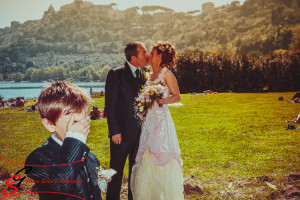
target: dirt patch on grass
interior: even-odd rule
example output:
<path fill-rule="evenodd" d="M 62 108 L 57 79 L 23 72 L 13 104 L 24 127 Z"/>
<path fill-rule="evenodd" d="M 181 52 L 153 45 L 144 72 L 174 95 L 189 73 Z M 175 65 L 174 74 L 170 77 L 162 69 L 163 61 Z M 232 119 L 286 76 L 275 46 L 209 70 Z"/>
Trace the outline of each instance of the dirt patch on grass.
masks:
<path fill-rule="evenodd" d="M 196 185 L 197 186 L 193 186 L 190 184 L 184 184 L 184 192 L 186 195 L 195 194 L 201 195 L 205 193 L 204 192 L 200 187 Z"/>
<path fill-rule="evenodd" d="M 0 168 L 0 181 L 6 181 L 10 176 L 11 178 L 11 175 L 5 168 L 1 167 Z"/>

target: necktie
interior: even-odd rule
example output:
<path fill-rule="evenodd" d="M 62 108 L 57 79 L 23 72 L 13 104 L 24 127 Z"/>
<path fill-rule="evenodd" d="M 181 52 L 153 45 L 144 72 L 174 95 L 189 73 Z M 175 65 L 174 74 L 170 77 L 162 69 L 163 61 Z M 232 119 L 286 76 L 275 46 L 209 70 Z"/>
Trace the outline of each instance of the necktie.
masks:
<path fill-rule="evenodd" d="M 135 73 L 136 75 L 136 79 L 139 80 L 140 78 L 140 74 L 139 69 L 136 69 Z"/>
<path fill-rule="evenodd" d="M 140 74 L 140 70 L 138 69 L 135 71 L 136 75 L 136 80 L 138 88 L 140 88 L 142 83 Z"/>

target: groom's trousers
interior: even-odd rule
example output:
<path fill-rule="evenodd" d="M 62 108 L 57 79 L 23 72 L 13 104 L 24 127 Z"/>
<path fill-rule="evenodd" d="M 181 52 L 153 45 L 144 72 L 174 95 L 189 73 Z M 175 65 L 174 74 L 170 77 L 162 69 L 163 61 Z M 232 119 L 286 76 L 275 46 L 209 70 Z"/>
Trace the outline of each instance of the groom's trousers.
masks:
<path fill-rule="evenodd" d="M 117 171 L 117 175 L 116 173 L 112 178 L 111 182 L 108 183 L 108 186 L 106 198 L 108 200 L 119 200 L 120 198 L 120 194 L 122 182 L 123 172 L 127 157 L 128 155 L 129 157 L 129 165 L 128 186 L 128 200 L 133 200 L 132 195 L 130 187 L 130 181 L 132 169 L 133 164 L 134 165 L 137 152 L 139 143 L 139 140 L 138 140 L 131 142 L 124 141 L 122 140 L 121 144 L 115 144 L 110 138 L 110 152 L 111 156 L 110 163 L 110 168 L 111 168 Z"/>

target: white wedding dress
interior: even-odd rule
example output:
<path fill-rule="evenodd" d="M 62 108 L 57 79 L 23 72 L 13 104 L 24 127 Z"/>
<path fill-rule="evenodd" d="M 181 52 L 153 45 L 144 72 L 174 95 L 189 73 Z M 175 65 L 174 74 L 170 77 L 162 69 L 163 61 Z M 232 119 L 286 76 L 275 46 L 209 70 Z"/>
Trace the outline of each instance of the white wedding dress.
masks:
<path fill-rule="evenodd" d="M 174 123 L 170 114 L 167 103 L 160 108 L 156 102 L 153 108 L 149 109 L 145 120 L 142 125 L 142 128 L 139 147 L 136 158 L 136 162 L 133 168 L 131 178 L 131 188 L 134 200 L 184 200 L 183 189 L 183 177 L 181 169 L 182 163 L 180 156 L 181 151 L 180 150 Z M 159 76 L 153 83 L 164 82 L 165 73 L 168 68 L 163 68 Z M 163 98 L 169 97 L 170 93 L 169 89 L 166 85 L 165 88 Z M 146 84 L 151 84 L 151 81 L 147 80 Z"/>

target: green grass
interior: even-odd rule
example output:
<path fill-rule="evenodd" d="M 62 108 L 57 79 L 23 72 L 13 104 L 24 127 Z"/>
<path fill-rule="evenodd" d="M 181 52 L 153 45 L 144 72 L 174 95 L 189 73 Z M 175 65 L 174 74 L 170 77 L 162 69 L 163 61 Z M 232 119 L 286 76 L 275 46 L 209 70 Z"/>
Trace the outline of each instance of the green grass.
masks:
<path fill-rule="evenodd" d="M 264 199 L 274 191 L 256 178 L 264 175 L 272 178 L 272 184 L 282 188 L 287 175 L 292 172 L 300 172 L 300 130 L 285 130 L 288 124 L 284 121 L 295 118 L 299 114 L 300 106 L 286 101 L 292 97 L 294 93 L 221 93 L 214 95 L 182 95 L 182 106 L 176 107 L 169 107 L 175 124 L 182 154 L 184 177 L 195 176 L 187 182 L 193 186 L 197 185 L 203 190 L 204 194 L 193 194 L 185 195 L 186 199 L 248 199 L 252 197 L 256 199 Z M 0 123 L 1 128 L 0 139 L 1 157 L 23 164 L 29 153 L 43 143 L 50 135 L 42 125 L 38 112 L 32 113 L 26 112 L 24 108 L 9 108 L 0 110 Z M 109 141 L 106 120 L 91 121 L 91 131 L 88 138 L 87 144 L 100 160 L 102 166 L 109 168 Z M 17 165 L 10 164 L 0 160 L 0 165 L 13 174 L 21 168 Z M 94 98 L 95 102 L 102 110 L 104 106 L 104 98 Z M 278 102 L 278 96 L 283 96 L 285 100 Z M 233 182 L 233 188 L 228 188 L 228 182 Z M 30 101 L 29 107 L 34 101 Z"/>

